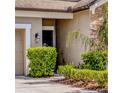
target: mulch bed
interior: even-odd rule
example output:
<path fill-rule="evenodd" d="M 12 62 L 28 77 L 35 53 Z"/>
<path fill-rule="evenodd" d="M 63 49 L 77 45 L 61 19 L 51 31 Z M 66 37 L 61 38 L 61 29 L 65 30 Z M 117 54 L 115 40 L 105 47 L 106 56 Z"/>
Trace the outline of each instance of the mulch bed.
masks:
<path fill-rule="evenodd" d="M 76 87 L 80 88 L 93 90 L 102 91 L 102 93 L 108 93 L 108 87 L 107 86 L 103 88 L 99 87 L 97 83 L 94 81 L 83 81 L 79 80 L 67 79 L 62 79 L 60 80 L 54 80 L 53 82 L 64 84 L 74 86 L 72 87 Z"/>

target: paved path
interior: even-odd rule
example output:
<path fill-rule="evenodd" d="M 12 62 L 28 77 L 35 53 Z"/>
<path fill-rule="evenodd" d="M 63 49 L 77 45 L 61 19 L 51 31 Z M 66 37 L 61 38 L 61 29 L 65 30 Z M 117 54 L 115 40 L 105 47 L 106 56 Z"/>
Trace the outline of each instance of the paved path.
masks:
<path fill-rule="evenodd" d="M 25 77 L 21 76 L 22 77 L 16 77 L 16 92 L 14 93 L 99 93 L 94 91 L 83 90 L 79 88 L 75 88 L 68 85 L 65 85 L 52 82 L 49 80 L 55 79 L 59 79 L 57 78 L 43 78 L 37 79 Z"/>

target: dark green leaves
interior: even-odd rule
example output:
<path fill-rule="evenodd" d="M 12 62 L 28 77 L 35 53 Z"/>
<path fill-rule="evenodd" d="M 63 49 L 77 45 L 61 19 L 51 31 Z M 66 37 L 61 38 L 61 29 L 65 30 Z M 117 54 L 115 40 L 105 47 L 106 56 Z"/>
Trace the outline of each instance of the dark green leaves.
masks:
<path fill-rule="evenodd" d="M 107 51 L 88 51 L 90 52 L 85 52 L 81 54 L 81 55 L 83 62 L 81 65 L 81 68 L 84 69 L 100 70 L 105 70 L 106 68 L 106 66 L 108 61 L 107 58 L 108 60 L 108 55 Z"/>

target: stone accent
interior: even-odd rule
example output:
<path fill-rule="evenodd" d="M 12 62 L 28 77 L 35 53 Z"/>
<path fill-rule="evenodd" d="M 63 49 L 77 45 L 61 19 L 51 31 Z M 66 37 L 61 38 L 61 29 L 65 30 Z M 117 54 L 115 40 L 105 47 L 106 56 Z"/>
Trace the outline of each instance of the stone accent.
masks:
<path fill-rule="evenodd" d="M 103 17 L 105 13 L 104 13 L 103 9 L 103 5 L 99 7 L 98 6 L 95 10 L 95 12 L 94 14 L 91 10 L 90 13 L 90 22 L 91 36 L 93 38 L 97 38 L 97 33 L 96 32 L 101 24 L 102 24 L 103 20 Z"/>

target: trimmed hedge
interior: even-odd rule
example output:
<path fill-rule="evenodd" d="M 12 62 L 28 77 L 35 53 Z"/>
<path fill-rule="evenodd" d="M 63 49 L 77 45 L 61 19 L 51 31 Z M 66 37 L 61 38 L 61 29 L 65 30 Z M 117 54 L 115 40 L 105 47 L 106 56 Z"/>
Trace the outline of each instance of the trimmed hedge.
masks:
<path fill-rule="evenodd" d="M 58 74 L 63 75 L 67 78 L 71 77 L 70 76 L 70 72 L 69 74 L 70 70 L 72 70 L 74 67 L 74 65 L 65 65 L 63 66 L 59 66 L 58 71 L 57 69 L 57 73 L 60 73 Z"/>
<path fill-rule="evenodd" d="M 85 81 L 90 81 L 95 80 L 99 85 L 99 86 L 103 87 L 107 84 L 108 78 L 108 72 L 106 71 L 100 71 L 92 70 L 84 69 L 80 69 L 72 68 L 74 67 L 67 65 L 69 66 L 59 66 L 58 72 L 59 74 L 63 74 L 65 78 L 70 79 L 80 80 Z M 67 68 L 68 67 L 70 68 Z"/>
<path fill-rule="evenodd" d="M 52 47 L 36 47 L 32 48 L 29 48 L 28 51 L 27 55 L 30 61 L 29 68 L 30 68 L 29 72 L 29 76 L 34 77 L 48 76 L 53 75 L 54 70 L 56 62 L 57 52 L 56 53 L 56 48 Z"/>
<path fill-rule="evenodd" d="M 90 51 L 88 52 L 82 53 L 81 55 L 83 62 L 80 66 L 80 68 L 85 69 L 98 70 L 106 70 L 106 66 L 108 61 L 108 55 L 107 51 Z"/>

